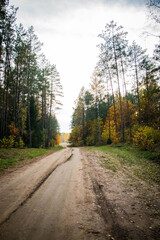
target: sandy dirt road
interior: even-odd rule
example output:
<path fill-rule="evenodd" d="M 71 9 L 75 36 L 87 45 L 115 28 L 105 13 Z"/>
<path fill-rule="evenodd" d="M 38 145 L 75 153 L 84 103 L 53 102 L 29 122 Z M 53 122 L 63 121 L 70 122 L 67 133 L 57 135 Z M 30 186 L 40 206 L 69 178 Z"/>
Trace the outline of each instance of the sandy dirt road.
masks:
<path fill-rule="evenodd" d="M 10 217 L 10 216 L 29 196 L 33 194 L 36 190 L 60 163 L 61 164 L 66 161 L 70 157 L 72 153 L 72 149 L 67 148 L 59 151 L 32 163 L 32 164 L 22 166 L 24 167 L 19 168 L 14 171 L 10 173 L 0 177 L 0 224 Z"/>
<path fill-rule="evenodd" d="M 48 159 L 52 167 L 48 170 L 42 171 L 47 161 L 43 159 L 35 163 L 15 171 L 9 181 L 9 175 L 4 176 L 0 180 L 1 193 L 0 197 L 6 200 L 7 204 L 0 200 L 0 207 L 1 213 L 5 212 L 13 206 L 17 200 L 17 192 L 22 197 L 14 211 L 5 218 L 3 213 L 3 221 L 0 225 L 0 240 L 145 240 L 159 240 L 159 222 L 160 218 L 158 210 L 159 205 L 157 189 L 151 190 L 141 182 L 132 182 L 131 186 L 125 184 L 129 179 L 121 172 L 116 174 L 109 170 L 103 168 L 100 164 L 99 160 L 101 156 L 93 152 L 92 154 L 83 149 L 76 148 L 72 149 L 68 148 L 51 155 Z M 30 194 L 22 194 L 22 184 L 30 186 L 32 190 Z M 154 207 L 146 208 L 147 201 L 151 201 Z M 25 180 L 25 174 L 30 181 Z M 8 178 L 8 185 L 4 184 Z M 39 174 L 40 168 L 43 173 Z M 32 177 L 36 175 L 36 180 Z M 28 170 L 31 174 L 27 175 Z M 16 184 L 12 184 L 15 180 Z M 13 202 L 9 201 L 13 198 Z"/>
<path fill-rule="evenodd" d="M 65 160 L 61 160 L 61 164 L 48 176 L 40 187 L 36 189 L 32 195 L 26 198 L 27 199 L 23 204 L 18 206 L 14 212 L 8 217 L 0 227 L 0 240 L 19 240 L 28 239 L 59 240 L 66 239 L 64 240 L 89 239 L 96 239 L 96 228 L 101 228 L 98 214 L 95 213 L 97 219 L 95 222 L 92 218 L 94 214 L 86 211 L 88 204 L 92 206 L 93 200 L 91 196 L 87 196 L 84 184 L 82 161 L 79 149 L 74 149 L 72 157 L 65 158 Z M 66 153 L 67 156 L 71 156 L 69 150 L 66 150 L 56 154 L 56 156 Z M 84 230 L 82 223 L 88 223 L 88 231 Z M 16 189 L 9 187 L 11 192 L 15 193 Z M 94 222 L 97 226 L 92 226 Z M 20 183 L 16 180 L 17 185 Z M 33 166 L 28 169 L 33 169 Z M 7 190 L 4 195 L 7 194 Z M 87 218 L 85 221 L 84 217 Z"/>

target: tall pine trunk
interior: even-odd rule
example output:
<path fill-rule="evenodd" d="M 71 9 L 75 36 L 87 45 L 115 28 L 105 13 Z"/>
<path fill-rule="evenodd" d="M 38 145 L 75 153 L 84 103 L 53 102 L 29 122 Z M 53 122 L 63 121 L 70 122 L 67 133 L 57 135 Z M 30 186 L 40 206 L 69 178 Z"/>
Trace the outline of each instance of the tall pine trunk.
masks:
<path fill-rule="evenodd" d="M 118 65 L 118 61 L 116 51 L 115 42 L 113 28 L 112 29 L 112 39 L 113 49 L 114 57 L 116 72 L 117 83 L 118 87 L 119 103 L 120 116 L 121 132 L 121 141 L 124 142 L 125 140 L 124 125 L 124 121 L 122 109 L 122 103 L 121 99 L 120 84 L 119 76 Z"/>
<path fill-rule="evenodd" d="M 137 61 L 135 53 L 134 54 L 134 66 L 135 70 L 136 84 L 136 91 L 137 95 L 138 107 L 138 121 L 140 125 L 141 123 L 141 110 L 140 103 L 139 88 L 139 81 L 138 74 L 137 65 Z"/>
<path fill-rule="evenodd" d="M 30 93 L 30 86 L 31 88 L 30 83 L 30 56 L 28 60 L 27 73 L 27 91 L 28 89 L 27 98 L 27 114 L 28 128 L 29 144 L 30 149 L 32 146 L 32 140 L 31 125 L 31 118 L 30 111 L 31 113 L 30 104 L 30 96 L 31 98 Z"/>
<path fill-rule="evenodd" d="M 122 55 L 121 56 L 121 66 L 123 78 L 124 92 L 125 97 L 126 101 L 127 113 L 127 118 L 129 125 L 130 134 L 129 138 L 130 136 L 130 142 L 132 138 L 132 132 L 131 123 L 131 119 L 129 106 L 128 97 L 127 89 L 126 85 L 125 74 L 123 62 Z M 124 129 L 125 127 L 125 121 L 124 123 Z"/>
<path fill-rule="evenodd" d="M 110 81 L 111 88 L 113 99 L 114 114 L 115 127 L 116 131 L 116 136 L 118 132 L 117 122 L 116 109 L 115 98 L 114 94 L 113 87 L 112 79 L 110 71 L 108 64 L 107 63 L 107 68 Z"/>

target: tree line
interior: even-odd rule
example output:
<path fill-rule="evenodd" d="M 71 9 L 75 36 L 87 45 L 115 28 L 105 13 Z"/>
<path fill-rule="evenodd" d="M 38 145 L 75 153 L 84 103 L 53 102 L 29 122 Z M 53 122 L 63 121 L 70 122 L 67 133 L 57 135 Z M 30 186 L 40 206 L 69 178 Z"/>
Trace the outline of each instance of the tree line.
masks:
<path fill-rule="evenodd" d="M 127 33 L 122 26 L 117 25 L 113 20 L 112 22 L 106 24 L 105 28 L 99 36 L 100 40 L 99 49 L 99 60 L 93 74 L 90 85 L 90 89 L 86 90 L 82 88 L 76 101 L 71 125 L 72 129 L 70 140 L 74 146 L 110 144 L 110 143 L 127 142 L 133 143 L 141 148 L 150 150 L 156 148 L 160 142 L 160 88 L 159 84 L 160 58 L 160 44 L 156 45 L 153 53 L 153 57 L 148 56 L 146 50 L 139 46 L 135 41 L 130 45 L 127 38 Z"/>
<path fill-rule="evenodd" d="M 47 147 L 52 146 L 56 143 L 57 135 L 59 132 L 59 126 L 55 114 L 55 109 L 61 105 L 59 99 L 62 95 L 62 86 L 60 82 L 60 77 L 55 65 L 50 63 L 45 57 L 41 50 L 42 44 L 36 35 L 32 26 L 25 30 L 22 24 L 18 25 L 16 23 L 16 14 L 18 9 L 13 6 L 9 6 L 9 0 L 1 0 L 0 3 L 0 140 L 0 147 L 13 147 L 18 146 L 20 147 L 25 145 L 29 147 Z"/>

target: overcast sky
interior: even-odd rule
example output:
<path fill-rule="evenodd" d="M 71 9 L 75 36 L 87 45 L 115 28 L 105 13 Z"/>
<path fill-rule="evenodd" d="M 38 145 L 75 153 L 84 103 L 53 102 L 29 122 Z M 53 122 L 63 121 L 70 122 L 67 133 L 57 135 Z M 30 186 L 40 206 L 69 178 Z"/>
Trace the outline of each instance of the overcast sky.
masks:
<path fill-rule="evenodd" d="M 17 23 L 22 23 L 26 29 L 32 25 L 40 41 L 44 43 L 43 52 L 51 63 L 56 64 L 58 70 L 60 74 L 64 92 L 63 107 L 61 111 L 57 112 L 57 116 L 60 126 L 62 132 L 70 132 L 70 124 L 73 111 L 74 102 L 77 97 L 82 86 L 89 87 L 90 78 L 98 60 L 98 49 L 96 46 L 100 40 L 97 36 L 101 33 L 107 23 L 108 23 L 112 20 L 116 21 L 118 25 L 122 25 L 128 33 L 128 38 L 131 43 L 134 40 L 143 47 L 148 49 L 150 55 L 157 40 L 158 39 L 151 37 L 145 38 L 142 34 L 146 29 L 152 33 L 157 34 L 158 30 L 155 26 L 148 27 L 149 19 L 148 21 L 145 4 L 147 0 L 65 0 L 10 0 L 10 4 L 19 7 L 17 15 Z"/>

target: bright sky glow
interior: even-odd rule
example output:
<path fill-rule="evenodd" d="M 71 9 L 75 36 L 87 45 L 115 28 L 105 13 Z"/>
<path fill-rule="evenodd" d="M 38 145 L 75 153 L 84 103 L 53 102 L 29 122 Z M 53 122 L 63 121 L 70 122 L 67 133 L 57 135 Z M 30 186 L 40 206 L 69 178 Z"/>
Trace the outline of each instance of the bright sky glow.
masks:
<path fill-rule="evenodd" d="M 131 1 L 123 0 L 67 0 L 10 0 L 10 4 L 20 8 L 19 9 L 17 15 L 17 23 L 22 23 L 25 28 L 33 26 L 40 41 L 44 43 L 43 51 L 49 61 L 57 66 L 61 79 L 61 84 L 63 85 L 64 97 L 62 100 L 63 104 L 63 109 L 56 114 L 62 132 L 70 132 L 70 127 L 71 117 L 73 110 L 74 102 L 77 97 L 82 86 L 87 87 L 89 86 L 90 78 L 98 60 L 98 49 L 96 46 L 100 40 L 97 36 L 99 35 L 104 28 L 106 24 L 113 20 L 124 27 L 124 28 L 128 33 L 128 38 L 131 43 L 134 40 L 143 47 L 148 49 L 148 52 L 151 54 L 157 39 L 152 37 L 144 38 L 141 34 L 146 30 L 157 35 L 158 31 L 157 26 L 149 25 L 145 6 L 146 0 L 140 0 Z"/>

